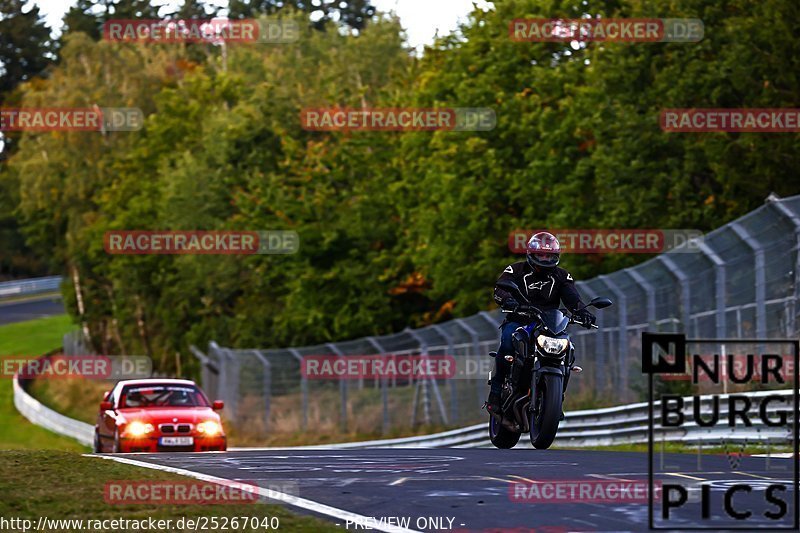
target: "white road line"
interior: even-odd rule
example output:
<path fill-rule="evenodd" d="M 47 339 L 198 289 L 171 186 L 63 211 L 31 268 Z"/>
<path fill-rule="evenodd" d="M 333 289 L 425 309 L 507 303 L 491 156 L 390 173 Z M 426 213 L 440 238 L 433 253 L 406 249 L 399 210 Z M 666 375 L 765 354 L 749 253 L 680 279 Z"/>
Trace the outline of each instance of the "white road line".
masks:
<path fill-rule="evenodd" d="M 415 530 L 379 523 L 372 517 L 368 517 L 306 499 L 301 498 L 261 487 L 253 487 L 263 497 L 281 502 L 316 513 L 360 524 L 368 524 L 372 529 L 389 533 L 420 533 Z M 140 467 L 153 469 L 181 475 L 216 484 L 229 485 L 231 480 L 180 468 L 171 467 L 122 457 L 107 455 L 83 454 L 84 457 L 94 457 L 109 460 Z"/>
<path fill-rule="evenodd" d="M 775 480 L 775 478 L 768 477 L 740 471 L 733 471 L 734 474 L 756 478 L 767 480 Z"/>
<path fill-rule="evenodd" d="M 592 477 L 594 477 L 600 479 L 617 481 L 628 482 L 633 482 L 634 480 L 627 479 L 623 478 L 613 477 L 615 475 L 593 474 L 587 474 L 587 476 Z"/>
<path fill-rule="evenodd" d="M 704 481 L 707 479 L 692 476 L 680 473 L 668 472 L 660 472 L 660 474 L 673 476 L 685 478 L 698 481 Z"/>

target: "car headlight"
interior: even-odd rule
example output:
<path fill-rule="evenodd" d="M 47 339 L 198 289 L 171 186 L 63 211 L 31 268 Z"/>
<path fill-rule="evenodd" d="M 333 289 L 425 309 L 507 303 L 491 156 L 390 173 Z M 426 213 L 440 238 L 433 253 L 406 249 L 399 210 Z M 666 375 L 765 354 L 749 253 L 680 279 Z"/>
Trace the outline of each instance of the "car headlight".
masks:
<path fill-rule="evenodd" d="M 569 343 L 568 339 L 564 338 L 554 338 L 541 335 L 537 337 L 537 344 L 546 352 L 550 354 L 558 354 L 564 351 L 567 347 Z"/>
<path fill-rule="evenodd" d="M 220 434 L 222 431 L 220 424 L 214 421 L 205 421 L 198 424 L 197 429 L 199 433 L 202 433 L 208 436 L 214 436 Z"/>
<path fill-rule="evenodd" d="M 126 434 L 133 437 L 141 437 L 154 431 L 154 428 L 152 424 L 139 422 L 140 421 L 132 421 L 127 427 L 125 431 Z"/>

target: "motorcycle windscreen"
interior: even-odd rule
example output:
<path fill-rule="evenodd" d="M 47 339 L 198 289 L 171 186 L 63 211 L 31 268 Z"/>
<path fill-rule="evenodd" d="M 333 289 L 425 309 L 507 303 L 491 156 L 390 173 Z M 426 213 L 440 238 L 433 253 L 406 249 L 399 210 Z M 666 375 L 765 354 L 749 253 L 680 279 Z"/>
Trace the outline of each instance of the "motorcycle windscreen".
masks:
<path fill-rule="evenodd" d="M 554 309 L 550 310 L 542 311 L 542 318 L 544 327 L 554 335 L 558 335 L 564 332 L 569 323 L 569 319 L 558 309 Z"/>

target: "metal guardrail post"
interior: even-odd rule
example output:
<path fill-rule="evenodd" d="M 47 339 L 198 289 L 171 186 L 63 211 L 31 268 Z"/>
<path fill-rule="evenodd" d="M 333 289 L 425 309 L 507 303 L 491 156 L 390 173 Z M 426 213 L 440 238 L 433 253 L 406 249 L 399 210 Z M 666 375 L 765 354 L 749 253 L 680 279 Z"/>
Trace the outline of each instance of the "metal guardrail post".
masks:
<path fill-rule="evenodd" d="M 755 294 L 756 314 L 756 337 L 762 339 L 766 338 L 766 279 L 764 250 L 760 243 L 757 244 L 752 235 L 738 222 L 733 222 L 729 225 L 742 242 L 754 253 Z"/>
<path fill-rule="evenodd" d="M 340 411 L 341 423 L 341 428 L 343 433 L 347 433 L 347 383 L 343 376 L 339 378 L 340 389 L 340 399 L 341 407 Z M 330 349 L 336 356 L 344 358 L 344 356 L 340 349 L 334 343 L 327 343 L 326 347 Z"/>
<path fill-rule="evenodd" d="M 381 376 L 380 380 L 382 404 L 382 434 L 387 434 L 390 429 L 390 419 L 388 405 L 388 385 L 386 376 Z M 372 346 L 376 348 L 378 354 L 382 355 L 386 354 L 385 350 L 381 344 L 377 340 L 373 335 L 365 338 Z"/>
<path fill-rule="evenodd" d="M 716 336 L 724 339 L 727 335 L 726 312 L 726 264 L 712 248 L 702 240 L 696 242 L 700 251 L 714 264 L 715 276 L 716 320 Z"/>
<path fill-rule="evenodd" d="M 458 419 L 459 406 L 457 388 L 455 380 L 450 380 L 450 419 L 455 423 Z M 446 340 L 448 351 L 448 355 L 455 356 L 454 351 L 454 339 L 441 325 L 431 325 L 430 327 Z"/>
<path fill-rule="evenodd" d="M 627 364 L 628 354 L 628 345 L 627 341 L 628 325 L 627 298 L 625 294 L 615 282 L 608 275 L 602 275 L 597 278 L 608 287 L 616 295 L 619 313 L 618 320 L 618 356 L 616 359 L 616 363 L 619 373 L 619 378 L 618 383 L 619 389 L 625 395 L 628 391 L 628 377 L 629 365 Z"/>
<path fill-rule="evenodd" d="M 668 254 L 662 254 L 656 257 L 677 279 L 680 285 L 681 303 L 681 321 L 683 325 L 684 332 L 688 335 L 692 335 L 691 328 L 691 311 L 690 307 L 691 303 L 689 281 L 688 276 Z M 695 331 L 695 336 L 697 335 L 697 331 Z"/>
<path fill-rule="evenodd" d="M 260 361 L 263 367 L 263 386 L 265 406 L 265 411 L 264 420 L 266 429 L 269 429 L 270 423 L 271 395 L 271 364 L 267 357 L 259 350 L 250 350 Z"/>
<path fill-rule="evenodd" d="M 308 380 L 306 376 L 304 376 L 301 368 L 301 385 L 302 419 L 301 426 L 304 431 L 307 429 L 308 419 Z M 303 358 L 296 348 L 289 348 L 288 351 L 299 363 L 302 368 Z"/>

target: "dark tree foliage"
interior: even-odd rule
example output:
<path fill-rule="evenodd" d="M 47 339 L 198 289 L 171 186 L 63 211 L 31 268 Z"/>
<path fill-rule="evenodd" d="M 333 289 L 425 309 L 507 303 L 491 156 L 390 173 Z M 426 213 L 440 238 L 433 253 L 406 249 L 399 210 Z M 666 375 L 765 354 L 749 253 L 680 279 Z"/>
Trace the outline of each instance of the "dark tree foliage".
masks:
<path fill-rule="evenodd" d="M 375 7 L 367 0 L 229 0 L 229 13 L 232 18 L 252 18 L 261 15 L 272 15 L 285 8 L 292 8 L 309 14 L 315 28 L 323 29 L 326 23 L 333 20 L 354 29 L 361 30 L 365 27 L 368 21 L 375 13 Z"/>
<path fill-rule="evenodd" d="M 49 29 L 46 25 L 38 7 L 34 3 L 21 0 L 0 0 L 0 104 L 4 97 L 21 83 L 41 74 L 51 64 L 54 51 Z"/>
<path fill-rule="evenodd" d="M 149 0 L 77 0 L 76 5 L 70 8 L 63 18 L 64 28 L 62 39 L 66 34 L 79 31 L 85 33 L 97 41 L 101 38 L 103 25 L 106 21 L 114 19 L 159 19 L 159 6 L 155 5 Z M 190 7 L 197 3 L 186 0 Z"/>

